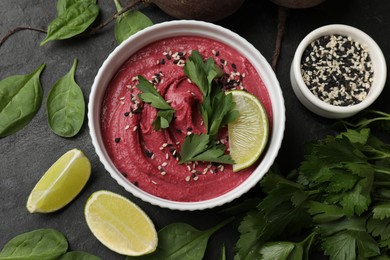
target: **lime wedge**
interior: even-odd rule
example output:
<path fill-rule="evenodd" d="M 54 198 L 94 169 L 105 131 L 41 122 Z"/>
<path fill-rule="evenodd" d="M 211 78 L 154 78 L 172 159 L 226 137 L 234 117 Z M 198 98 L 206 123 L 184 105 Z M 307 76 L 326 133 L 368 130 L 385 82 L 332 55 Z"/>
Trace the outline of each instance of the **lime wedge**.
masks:
<path fill-rule="evenodd" d="M 75 198 L 83 188 L 90 177 L 91 169 L 90 162 L 83 152 L 77 149 L 74 149 L 67 152 L 58 159 L 46 172 L 37 183 L 29 195 L 27 202 L 27 208 L 30 213 L 40 212 L 41 213 L 49 213 L 61 209 Z"/>
<path fill-rule="evenodd" d="M 236 172 L 248 167 L 255 163 L 265 149 L 268 141 L 269 129 L 268 118 L 265 109 L 257 98 L 253 95 L 247 92 L 239 90 L 229 91 L 233 95 L 233 100 L 236 104 L 236 110 L 238 110 L 239 114 L 238 118 L 234 121 L 228 124 L 228 129 L 230 154 L 235 163 L 233 166 L 233 171 Z"/>
<path fill-rule="evenodd" d="M 158 240 L 156 231 L 154 225 L 148 216 L 135 204 L 126 198 L 122 196 L 109 191 L 101 190 L 92 194 L 88 200 L 85 207 L 85 213 L 86 221 L 91 231 L 100 242 L 111 250 L 122 255 L 134 256 L 138 256 L 150 253 L 156 250 Z"/>

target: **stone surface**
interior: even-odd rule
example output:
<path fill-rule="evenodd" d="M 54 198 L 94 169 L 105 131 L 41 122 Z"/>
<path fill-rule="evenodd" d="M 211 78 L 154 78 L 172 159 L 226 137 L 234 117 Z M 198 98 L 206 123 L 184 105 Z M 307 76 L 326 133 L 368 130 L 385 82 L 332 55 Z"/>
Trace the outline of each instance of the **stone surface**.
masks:
<path fill-rule="evenodd" d="M 162 209 L 141 201 L 127 192 L 112 179 L 100 163 L 92 145 L 86 120 L 82 130 L 76 137 L 67 139 L 56 136 L 48 127 L 45 102 L 30 124 L 16 134 L 0 139 L 0 248 L 15 235 L 35 229 L 51 227 L 57 229 L 65 234 L 70 244 L 70 249 L 87 251 L 104 259 L 124 259 L 124 257 L 113 253 L 98 242 L 89 230 L 84 219 L 83 211 L 86 200 L 92 192 L 102 189 L 106 189 L 123 195 L 135 202 L 146 211 L 159 229 L 170 223 L 177 222 L 186 222 L 200 229 L 209 228 L 226 217 L 218 214 L 219 210 L 236 204 L 243 199 L 261 195 L 259 188 L 255 187 L 240 199 L 220 208 L 195 212 L 181 212 Z M 285 174 L 296 167 L 303 158 L 303 144 L 308 141 L 318 139 L 332 132 L 332 126 L 335 121 L 321 118 L 306 110 L 299 102 L 292 91 L 289 76 L 289 69 L 295 49 L 306 34 L 320 26 L 332 23 L 341 23 L 354 26 L 370 34 L 383 50 L 386 58 L 390 55 L 390 43 L 387 35 L 390 30 L 390 2 L 378 0 L 367 1 L 363 0 L 345 1 L 329 0 L 314 8 L 290 11 L 280 57 L 277 74 L 285 99 L 287 121 L 284 141 L 276 162 Z M 13 75 L 30 73 L 42 63 L 47 64 L 40 80 L 44 90 L 44 99 L 58 78 L 68 72 L 76 56 L 79 61 L 75 78 L 83 90 L 87 103 L 91 86 L 99 68 L 107 56 L 117 46 L 114 39 L 113 22 L 96 35 L 57 42 L 50 42 L 42 47 L 38 47 L 45 34 L 33 31 L 20 31 L 8 39 L 0 48 L 0 79 Z M 79 196 L 68 206 L 54 214 L 29 214 L 25 207 L 27 198 L 34 185 L 57 158 L 72 148 L 82 149 L 90 159 L 93 166 L 91 179 Z M 233 15 L 217 23 L 236 32 L 249 41 L 270 61 L 272 56 L 277 28 L 277 6 L 266 0 L 246 0 L 241 9 Z M 4 36 L 11 28 L 22 25 L 44 28 L 56 17 L 56 1 L 38 0 L 0 0 L 0 37 Z M 237 239 L 236 224 L 223 229 L 210 239 L 205 259 L 218 259 L 222 245 L 226 243 L 228 260 L 233 258 L 233 248 Z M 156 23 L 173 19 L 154 6 L 147 6 L 140 9 Z M 97 24 L 104 21 L 115 13 L 114 1 L 98 1 L 101 11 Z M 374 104 L 375 108 L 390 112 L 390 103 L 386 100 L 390 93 L 386 87 L 379 100 Z"/>

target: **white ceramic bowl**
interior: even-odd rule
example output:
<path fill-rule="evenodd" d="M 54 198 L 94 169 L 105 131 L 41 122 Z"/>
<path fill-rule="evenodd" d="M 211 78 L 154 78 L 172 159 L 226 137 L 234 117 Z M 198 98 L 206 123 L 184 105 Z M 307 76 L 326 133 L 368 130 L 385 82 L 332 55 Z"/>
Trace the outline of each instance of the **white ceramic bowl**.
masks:
<path fill-rule="evenodd" d="M 375 101 L 382 91 L 385 84 L 387 73 L 385 58 L 381 50 L 377 44 L 372 38 L 362 31 L 350 26 L 338 24 L 334 24 L 321 27 L 308 34 L 300 43 L 296 51 L 291 65 L 290 76 L 292 87 L 297 97 L 304 106 L 313 112 L 321 116 L 329 118 L 344 118 L 352 116 L 371 105 Z M 336 34 L 351 37 L 353 41 L 360 43 L 362 46 L 366 47 L 371 58 L 374 72 L 373 80 L 370 91 L 365 99 L 361 102 L 357 104 L 349 106 L 340 106 L 332 105 L 321 100 L 312 93 L 304 82 L 301 72 L 301 58 L 307 46 L 315 40 L 322 36 Z"/>
<path fill-rule="evenodd" d="M 135 34 L 125 41 L 112 52 L 105 61 L 99 70 L 92 87 L 89 100 L 88 111 L 89 126 L 92 142 L 99 157 L 105 168 L 118 183 L 135 196 L 152 204 L 167 208 L 181 210 L 198 210 L 215 207 L 231 201 L 239 197 L 259 182 L 259 181 L 269 169 L 273 163 L 279 151 L 283 137 L 285 125 L 285 110 L 283 96 L 277 78 L 264 57 L 249 43 L 237 34 L 219 26 L 209 23 L 197 21 L 189 21 L 183 20 L 166 22 L 154 25 Z M 213 39 L 224 43 L 239 51 L 243 55 L 253 64 L 263 81 L 267 87 L 272 104 L 273 122 L 272 131 L 270 135 L 268 148 L 256 170 L 240 185 L 224 195 L 208 200 L 196 202 L 182 202 L 172 201 L 160 198 L 145 192 L 131 183 L 117 170 L 109 156 L 104 145 L 101 134 L 100 120 L 102 103 L 106 88 L 109 82 L 121 65 L 133 54 L 143 47 L 151 43 L 161 39 L 184 35 L 199 36 Z"/>

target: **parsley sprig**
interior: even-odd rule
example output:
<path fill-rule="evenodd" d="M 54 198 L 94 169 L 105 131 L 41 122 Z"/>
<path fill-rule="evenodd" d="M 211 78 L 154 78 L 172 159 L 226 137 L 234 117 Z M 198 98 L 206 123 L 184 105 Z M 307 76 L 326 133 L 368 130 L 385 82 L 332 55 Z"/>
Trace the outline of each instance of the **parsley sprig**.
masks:
<path fill-rule="evenodd" d="M 142 76 L 138 76 L 138 81 L 137 88 L 144 93 L 138 95 L 141 100 L 149 104 L 158 110 L 157 116 L 152 123 L 152 125 L 156 131 L 162 128 L 168 128 L 171 121 L 172 121 L 175 111 L 165 100 L 158 92 L 151 83 Z"/>
<path fill-rule="evenodd" d="M 390 146 L 373 134 L 370 128 L 349 129 L 335 136 L 330 136 L 308 145 L 308 152 L 299 168 L 286 177 L 274 171 L 268 173 L 263 179 L 260 184 L 266 195 L 260 202 L 255 210 L 249 212 L 242 221 L 239 228 L 241 235 L 237 245 L 237 259 L 309 259 L 309 252 L 316 246 L 332 259 L 366 259 L 372 257 L 376 259 L 387 259 L 390 252 Z M 305 237 L 302 241 L 297 240 L 285 241 L 289 238 Z"/>
<path fill-rule="evenodd" d="M 192 51 L 186 62 L 184 69 L 185 74 L 190 78 L 192 82 L 198 86 L 203 96 L 203 101 L 200 108 L 206 130 L 206 134 L 196 135 L 192 134 L 186 137 L 180 152 L 181 158 L 180 163 L 192 161 L 205 161 L 232 164 L 234 163 L 230 156 L 231 155 L 225 154 L 226 146 L 219 144 L 218 146 L 215 139 L 220 127 L 234 120 L 238 116 L 238 112 L 234 110 L 235 106 L 231 94 L 225 94 L 221 87 L 215 80 L 223 75 L 221 68 L 216 65 L 214 60 L 210 57 L 205 62 L 198 51 Z"/>

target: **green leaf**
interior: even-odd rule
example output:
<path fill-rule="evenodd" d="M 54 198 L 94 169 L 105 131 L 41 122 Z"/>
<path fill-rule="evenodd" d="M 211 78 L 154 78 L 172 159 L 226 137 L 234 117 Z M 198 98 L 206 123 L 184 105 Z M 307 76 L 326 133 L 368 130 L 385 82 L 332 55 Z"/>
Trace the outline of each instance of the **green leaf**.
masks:
<path fill-rule="evenodd" d="M 364 181 L 360 181 L 360 184 L 356 185 L 354 189 L 352 191 L 345 193 L 340 203 L 344 209 L 346 215 L 348 216 L 352 216 L 355 214 L 359 216 L 360 215 L 367 210 L 371 202 L 371 198 L 369 193 L 365 192 L 363 187 Z"/>
<path fill-rule="evenodd" d="M 137 32 L 142 30 L 154 24 L 148 17 L 141 12 L 137 10 L 129 10 L 119 16 L 116 20 L 114 32 L 115 32 L 115 38 L 118 44 L 122 43 L 126 39 Z M 119 1 L 120 0 L 114 0 L 118 13 L 123 9 Z"/>
<path fill-rule="evenodd" d="M 100 260 L 102 259 L 98 257 L 88 253 L 80 251 L 71 251 L 73 252 L 68 252 L 61 256 L 58 260 Z"/>
<path fill-rule="evenodd" d="M 238 228 L 240 235 L 239 239 L 236 244 L 237 252 L 234 259 L 237 260 L 245 260 L 260 259 L 261 257 L 260 251 L 262 244 L 266 242 L 266 240 L 262 240 L 262 233 L 267 223 L 264 214 L 258 211 L 249 211 L 243 219 L 240 224 Z"/>
<path fill-rule="evenodd" d="M 291 242 L 271 242 L 263 245 L 260 251 L 261 257 L 262 260 L 287 260 L 289 256 L 295 248 L 295 244 Z"/>
<path fill-rule="evenodd" d="M 390 202 L 386 203 L 382 203 L 378 204 L 373 207 L 373 218 L 382 220 L 386 218 L 390 218 Z"/>
<path fill-rule="evenodd" d="M 367 222 L 367 231 L 371 233 L 373 235 L 372 236 L 376 237 L 380 236 L 381 240 L 386 240 L 390 239 L 390 218 L 378 219 L 379 218 L 370 217 Z"/>
<path fill-rule="evenodd" d="M 221 145 L 217 145 L 211 144 L 211 139 L 210 135 L 204 134 L 197 135 L 193 134 L 186 137 L 181 148 L 180 155 L 180 164 L 191 161 L 204 161 L 221 163 L 228 164 L 232 164 L 233 162 L 229 154 L 225 154 L 225 146 Z"/>
<path fill-rule="evenodd" d="M 53 20 L 49 25 L 47 30 L 47 34 L 45 38 L 40 45 L 43 46 L 48 42 L 54 40 L 61 40 L 70 38 L 79 34 L 83 32 L 94 22 L 97 17 L 99 13 L 99 6 L 96 4 L 89 1 L 79 1 L 75 2 L 71 5 L 62 13 Z"/>
<path fill-rule="evenodd" d="M 64 13 L 65 13 L 66 10 L 69 9 L 70 6 L 77 2 L 87 2 L 96 4 L 96 0 L 58 0 L 57 3 L 57 15 L 59 16 Z"/>
<path fill-rule="evenodd" d="M 159 110 L 156 118 L 152 123 L 152 125 L 156 131 L 162 128 L 168 128 L 171 121 L 172 121 L 175 111 L 165 100 L 158 92 L 152 84 L 142 76 L 138 76 L 139 83 L 137 85 L 138 89 L 143 92 L 138 95 L 141 100 L 149 104 L 155 108 Z"/>
<path fill-rule="evenodd" d="M 85 115 L 85 103 L 82 91 L 75 81 L 74 79 L 77 63 L 77 59 L 74 60 L 71 70 L 64 76 L 58 80 L 48 94 L 46 106 L 47 106 L 48 120 L 50 126 L 53 132 L 58 135 L 64 137 L 71 137 L 76 135 L 80 130 L 83 124 Z"/>
<path fill-rule="evenodd" d="M 128 257 L 125 259 L 144 259 L 155 260 L 168 259 L 172 260 L 193 259 L 202 259 L 206 249 L 209 238 L 218 230 L 232 221 L 232 218 L 231 218 L 207 230 L 198 230 L 191 226 L 185 223 L 176 223 L 168 225 L 161 229 L 158 233 L 158 240 L 159 242 L 156 251 L 148 255 L 136 257 Z"/>
<path fill-rule="evenodd" d="M 19 235 L 8 241 L 0 253 L 0 260 L 40 260 L 44 259 L 47 260 L 56 259 L 67 251 L 68 247 L 68 242 L 63 234 L 53 229 L 40 229 Z"/>
<path fill-rule="evenodd" d="M 0 138 L 10 135 L 20 130 L 29 123 L 41 107 L 43 93 L 40 81 L 40 76 L 45 66 L 43 63 L 39 68 L 32 73 L 25 75 L 17 75 L 8 77 L 0 81 Z"/>
<path fill-rule="evenodd" d="M 314 222 L 319 223 L 325 223 L 335 221 L 345 216 L 343 209 L 335 205 L 331 205 L 315 201 L 308 201 L 305 205 L 305 207 L 308 207 L 308 211 L 312 216 Z"/>
<path fill-rule="evenodd" d="M 356 239 L 351 233 L 347 231 L 343 231 L 325 239 L 322 244 L 322 246 L 324 249 L 324 253 L 334 259 L 353 260 L 357 260 L 356 253 Z"/>

